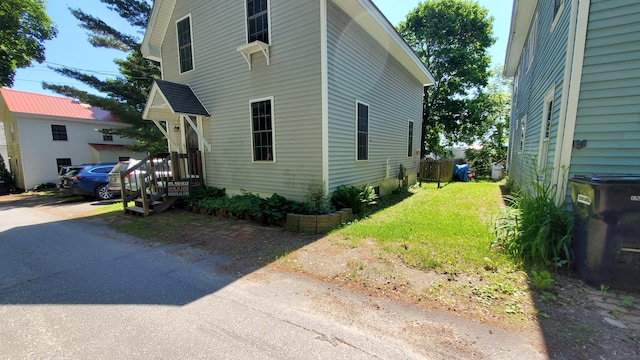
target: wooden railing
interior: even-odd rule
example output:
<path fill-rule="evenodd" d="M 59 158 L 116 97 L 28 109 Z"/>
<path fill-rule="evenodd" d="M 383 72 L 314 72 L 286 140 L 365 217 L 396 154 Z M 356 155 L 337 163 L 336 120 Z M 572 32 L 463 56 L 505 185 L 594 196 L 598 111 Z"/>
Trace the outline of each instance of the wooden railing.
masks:
<path fill-rule="evenodd" d="M 192 185 L 202 185 L 204 181 L 201 164 L 198 156 L 189 157 L 185 154 L 180 154 L 173 152 L 154 155 L 149 156 L 128 169 L 120 173 L 121 195 L 125 212 L 136 213 L 147 217 L 154 209 L 163 211 L 174 202 L 168 191 L 168 186 L 175 181 L 185 181 Z"/>
<path fill-rule="evenodd" d="M 441 183 L 452 181 L 454 172 L 454 160 L 450 159 L 439 160 L 427 159 L 420 160 L 419 179 L 420 182 L 437 182 L 440 189 Z"/>

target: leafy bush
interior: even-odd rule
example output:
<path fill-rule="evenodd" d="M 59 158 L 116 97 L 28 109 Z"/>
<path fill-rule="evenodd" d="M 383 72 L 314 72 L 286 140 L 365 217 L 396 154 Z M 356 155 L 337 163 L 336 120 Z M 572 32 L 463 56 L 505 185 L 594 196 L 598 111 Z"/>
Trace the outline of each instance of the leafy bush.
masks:
<path fill-rule="evenodd" d="M 199 187 L 193 189 L 187 199 L 187 203 L 191 206 L 195 206 L 201 200 L 209 198 L 213 199 L 225 196 L 225 188 L 207 187 Z"/>
<path fill-rule="evenodd" d="M 497 220 L 493 230 L 495 237 L 491 245 L 502 249 L 507 253 L 517 258 L 526 259 L 537 265 L 559 267 L 565 264 L 570 265 L 570 247 L 572 238 L 573 220 L 567 211 L 561 206 L 556 206 L 553 200 L 556 188 L 545 183 L 534 183 L 534 194 L 522 192 L 507 198 L 511 204 Z M 539 174 L 537 170 L 534 179 L 540 179 Z"/>
<path fill-rule="evenodd" d="M 236 195 L 230 198 L 227 205 L 227 209 L 232 216 L 237 217 L 244 217 L 247 213 L 257 217 L 261 212 L 262 204 L 264 200 L 258 195 L 244 192 L 242 195 Z"/>
<path fill-rule="evenodd" d="M 542 270 L 539 272 L 535 270 L 531 270 L 532 276 L 531 283 L 534 289 L 543 290 L 547 290 L 553 288 L 554 284 L 554 280 L 549 272 L 545 270 Z"/>
<path fill-rule="evenodd" d="M 263 217 L 263 222 L 272 224 L 285 219 L 287 214 L 293 212 L 300 212 L 301 208 L 301 204 L 291 200 L 286 199 L 285 197 L 275 193 L 269 198 L 264 200 L 262 204 L 260 213 L 256 217 Z"/>
<path fill-rule="evenodd" d="M 340 185 L 333 193 L 331 199 L 332 204 L 337 208 L 352 208 L 354 214 L 359 214 L 363 213 L 368 205 L 371 205 L 376 203 L 377 196 L 372 186 L 367 186 L 358 187 L 352 186 L 346 187 L 348 186 Z"/>
<path fill-rule="evenodd" d="M 307 214 L 313 215 L 317 215 L 326 214 L 330 213 L 332 209 L 330 200 L 325 193 L 325 188 L 324 184 L 321 186 L 311 186 L 305 198 L 304 205 Z"/>

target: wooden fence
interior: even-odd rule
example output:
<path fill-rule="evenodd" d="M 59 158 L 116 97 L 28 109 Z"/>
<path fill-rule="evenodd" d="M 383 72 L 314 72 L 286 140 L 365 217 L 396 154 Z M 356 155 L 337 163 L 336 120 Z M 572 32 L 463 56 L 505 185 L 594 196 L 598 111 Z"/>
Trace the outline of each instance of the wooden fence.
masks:
<path fill-rule="evenodd" d="M 439 189 L 442 182 L 446 183 L 452 181 L 454 172 L 454 160 L 450 159 L 440 160 L 424 159 L 420 161 L 419 178 L 419 182 L 437 182 Z"/>

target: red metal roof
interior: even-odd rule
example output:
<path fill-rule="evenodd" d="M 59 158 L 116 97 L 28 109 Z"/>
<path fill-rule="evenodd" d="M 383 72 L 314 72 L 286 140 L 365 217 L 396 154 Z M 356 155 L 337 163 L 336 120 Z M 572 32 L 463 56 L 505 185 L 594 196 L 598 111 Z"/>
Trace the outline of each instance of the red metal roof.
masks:
<path fill-rule="evenodd" d="M 109 111 L 86 104 L 82 103 L 76 99 L 46 95 L 3 88 L 0 88 L 0 94 L 3 98 L 9 111 L 16 113 L 50 116 L 68 118 L 104 121 L 120 122 L 120 120 L 113 116 Z"/>

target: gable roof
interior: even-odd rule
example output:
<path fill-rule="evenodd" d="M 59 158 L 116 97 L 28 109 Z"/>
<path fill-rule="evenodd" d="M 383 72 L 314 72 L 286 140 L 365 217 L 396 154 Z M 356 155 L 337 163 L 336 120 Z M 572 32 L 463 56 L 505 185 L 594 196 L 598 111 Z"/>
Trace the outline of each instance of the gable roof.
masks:
<path fill-rule="evenodd" d="M 57 117 L 100 121 L 121 122 L 107 110 L 82 103 L 75 99 L 14 90 L 4 88 L 0 88 L 0 94 L 9 111 L 14 113 Z"/>
<path fill-rule="evenodd" d="M 515 76 L 521 54 L 527 39 L 529 28 L 537 6 L 537 0 L 514 0 L 511 21 L 509 37 L 505 59 L 503 74 L 507 77 L 511 77 Z"/>
<path fill-rule="evenodd" d="M 430 72 L 410 47 L 371 0 L 327 0 L 333 1 L 339 6 L 361 26 L 385 49 L 397 60 L 415 77 L 425 85 L 433 85 L 435 81 Z M 164 36 L 168 28 L 176 0 L 155 0 L 152 12 L 141 47 L 142 54 L 146 58 L 161 62 L 161 49 Z"/>
<path fill-rule="evenodd" d="M 210 117 L 210 114 L 195 94 L 189 85 L 184 85 L 163 80 L 155 79 L 149 94 L 147 103 L 143 113 L 143 119 L 147 119 L 149 110 L 154 107 L 168 107 L 173 114 L 183 114 Z"/>

